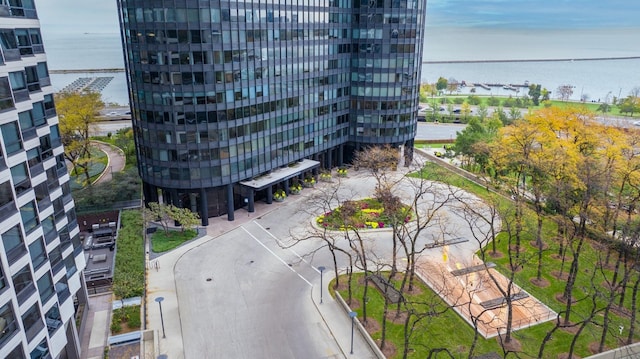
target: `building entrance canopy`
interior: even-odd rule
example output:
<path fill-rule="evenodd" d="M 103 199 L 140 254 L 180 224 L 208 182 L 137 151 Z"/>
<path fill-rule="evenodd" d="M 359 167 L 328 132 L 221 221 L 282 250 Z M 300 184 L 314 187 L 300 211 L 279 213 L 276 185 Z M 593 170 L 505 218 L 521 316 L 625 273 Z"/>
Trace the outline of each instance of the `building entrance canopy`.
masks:
<path fill-rule="evenodd" d="M 316 168 L 320 166 L 320 162 L 307 159 L 303 159 L 302 161 L 296 162 L 285 167 L 276 169 L 265 175 L 246 181 L 240 182 L 241 185 L 252 189 L 258 191 L 298 175 L 306 171 Z"/>

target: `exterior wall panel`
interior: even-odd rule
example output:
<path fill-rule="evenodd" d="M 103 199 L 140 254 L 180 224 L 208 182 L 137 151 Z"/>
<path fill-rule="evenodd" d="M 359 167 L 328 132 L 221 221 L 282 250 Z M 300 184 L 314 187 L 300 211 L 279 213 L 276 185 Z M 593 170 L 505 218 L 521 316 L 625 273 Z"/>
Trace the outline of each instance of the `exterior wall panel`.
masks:
<path fill-rule="evenodd" d="M 74 321 L 74 296 L 83 296 L 82 284 L 72 277 L 73 287 L 71 291 L 60 291 L 67 299 L 60 298 L 56 291 L 54 278 L 63 281 L 67 274 L 63 259 L 74 253 L 65 247 L 69 238 L 61 245 L 60 236 L 52 227 L 62 230 L 63 225 L 70 234 L 78 235 L 77 223 L 68 224 L 68 218 L 75 218 L 73 200 L 68 201 L 54 222 L 46 220 L 54 211 L 52 200 L 62 195 L 62 188 L 69 180 L 65 167 L 56 156 L 64 151 L 52 127 L 59 125 L 54 109 L 44 110 L 45 96 L 53 96 L 53 90 L 46 68 L 46 59 L 35 8 L 32 2 L 8 2 L 10 5 L 0 5 L 0 27 L 3 37 L 0 55 L 0 153 L 0 274 L 2 278 L 0 288 L 0 321 L 5 329 L 0 333 L 0 357 L 6 357 L 11 353 L 22 353 L 26 356 L 46 355 L 56 358 L 64 349 L 71 359 L 80 358 L 76 344 L 68 342 L 64 327 Z M 56 331 L 48 332 L 47 315 L 56 315 L 52 309 L 60 304 L 63 318 Z M 36 201 L 35 186 L 47 183 L 48 195 Z M 20 293 L 16 293 L 14 280 L 23 280 L 26 272 L 31 278 L 31 286 L 18 286 Z M 41 117 L 35 118 L 25 112 L 34 110 L 38 106 Z M 56 166 L 62 169 L 48 175 L 45 170 Z M 36 157 L 26 155 L 29 150 L 38 150 Z M 51 264 L 52 253 L 56 253 L 57 264 Z M 71 336 L 77 340 L 78 334 L 74 330 Z M 42 230 L 46 224 L 47 234 Z M 83 264 L 75 266 L 81 270 Z"/>

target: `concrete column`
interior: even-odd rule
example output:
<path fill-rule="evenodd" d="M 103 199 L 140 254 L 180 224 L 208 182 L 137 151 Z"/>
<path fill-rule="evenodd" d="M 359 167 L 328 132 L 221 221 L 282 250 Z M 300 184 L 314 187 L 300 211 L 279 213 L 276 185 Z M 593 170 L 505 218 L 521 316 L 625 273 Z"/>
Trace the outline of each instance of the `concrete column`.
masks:
<path fill-rule="evenodd" d="M 290 180 L 286 179 L 288 180 L 284 180 L 283 183 L 284 190 L 286 195 L 289 196 L 290 194 L 290 188 L 289 184 Z"/>
<path fill-rule="evenodd" d="M 183 207 L 182 202 L 179 198 L 178 192 L 177 189 L 171 189 L 170 192 L 171 204 L 179 208 L 181 208 Z M 174 221 L 174 225 L 177 226 L 181 226 L 180 222 L 178 221 Z"/>
<path fill-rule="evenodd" d="M 404 148 L 404 162 L 405 167 L 409 167 L 411 163 L 413 160 L 413 155 L 414 141 L 410 140 L 405 143 Z"/>
<path fill-rule="evenodd" d="M 144 201 L 144 205 L 148 207 L 149 202 L 153 202 L 151 199 L 151 193 L 150 195 L 151 189 L 150 191 L 149 185 L 143 182 L 143 191 Z"/>
<path fill-rule="evenodd" d="M 203 226 L 208 226 L 209 223 L 208 218 L 208 202 L 207 193 L 206 189 L 202 188 L 201 190 L 200 188 L 200 212 L 201 222 Z"/>
<path fill-rule="evenodd" d="M 255 201 L 254 199 L 255 195 L 255 191 L 254 189 L 250 189 L 249 191 L 248 200 L 248 212 L 253 213 L 255 210 L 255 205 L 254 207 Z"/>
<path fill-rule="evenodd" d="M 344 163 L 344 145 L 342 144 L 338 146 L 338 166 L 342 166 Z"/>
<path fill-rule="evenodd" d="M 235 210 L 234 205 L 233 184 L 228 184 L 227 187 L 227 211 L 228 221 L 234 221 L 234 212 Z"/>
<path fill-rule="evenodd" d="M 328 149 L 327 151 L 327 155 L 326 168 L 330 170 L 331 169 L 333 168 L 333 149 Z"/>
<path fill-rule="evenodd" d="M 190 210 L 195 213 L 197 213 L 198 210 L 197 205 L 197 194 L 195 193 L 189 193 L 190 206 Z"/>
<path fill-rule="evenodd" d="M 273 192 L 273 186 L 268 186 L 266 189 L 267 193 L 267 197 L 266 202 L 268 204 L 272 204 L 273 200 L 273 195 L 272 190 Z"/>
<path fill-rule="evenodd" d="M 162 203 L 167 204 L 171 204 L 171 198 L 170 191 L 167 189 L 163 189 L 161 190 L 162 194 Z"/>

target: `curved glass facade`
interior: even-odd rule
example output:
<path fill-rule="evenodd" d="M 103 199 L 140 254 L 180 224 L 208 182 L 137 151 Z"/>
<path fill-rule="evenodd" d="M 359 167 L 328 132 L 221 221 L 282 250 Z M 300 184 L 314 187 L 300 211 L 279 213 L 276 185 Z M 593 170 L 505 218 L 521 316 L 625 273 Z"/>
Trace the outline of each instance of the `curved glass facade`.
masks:
<path fill-rule="evenodd" d="M 211 0 L 118 0 L 140 171 L 147 201 L 157 201 L 160 192 L 164 201 L 196 210 L 205 218 L 228 213 L 231 220 L 233 209 L 261 196 L 269 197 L 272 188 L 243 188 L 241 183 L 305 159 L 316 160 L 321 167 L 338 166 L 362 145 L 388 143 L 399 146 L 412 141 L 415 133 L 425 4 L 417 0 L 288 0 L 233 1 Z"/>
<path fill-rule="evenodd" d="M 416 129 L 416 110 L 418 105 L 420 70 L 423 41 L 425 1 L 411 0 L 354 0 L 353 5 L 351 77 L 351 94 L 350 133 L 352 142 L 358 145 L 369 144 L 389 144 L 401 145 L 414 138 Z"/>

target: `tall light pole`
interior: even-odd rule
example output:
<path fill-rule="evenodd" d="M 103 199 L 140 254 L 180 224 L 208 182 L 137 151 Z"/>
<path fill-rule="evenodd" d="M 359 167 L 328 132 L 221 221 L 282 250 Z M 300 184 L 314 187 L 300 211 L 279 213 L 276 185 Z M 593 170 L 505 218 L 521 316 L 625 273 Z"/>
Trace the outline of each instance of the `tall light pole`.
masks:
<path fill-rule="evenodd" d="M 323 302 L 323 272 L 326 268 L 323 266 L 319 266 L 318 269 L 320 272 L 321 285 L 320 292 L 320 304 L 324 303 Z"/>
<path fill-rule="evenodd" d="M 161 321 L 162 328 L 163 334 L 163 338 L 166 338 L 165 330 L 164 326 L 162 309 L 161 302 L 165 299 L 162 297 L 158 297 L 154 299 L 159 305 Z"/>
<path fill-rule="evenodd" d="M 351 318 L 352 325 L 351 328 L 351 347 L 350 354 L 353 354 L 353 350 L 354 334 L 354 329 L 355 317 L 357 316 L 357 312 L 353 311 L 349 312 L 349 314 Z"/>

